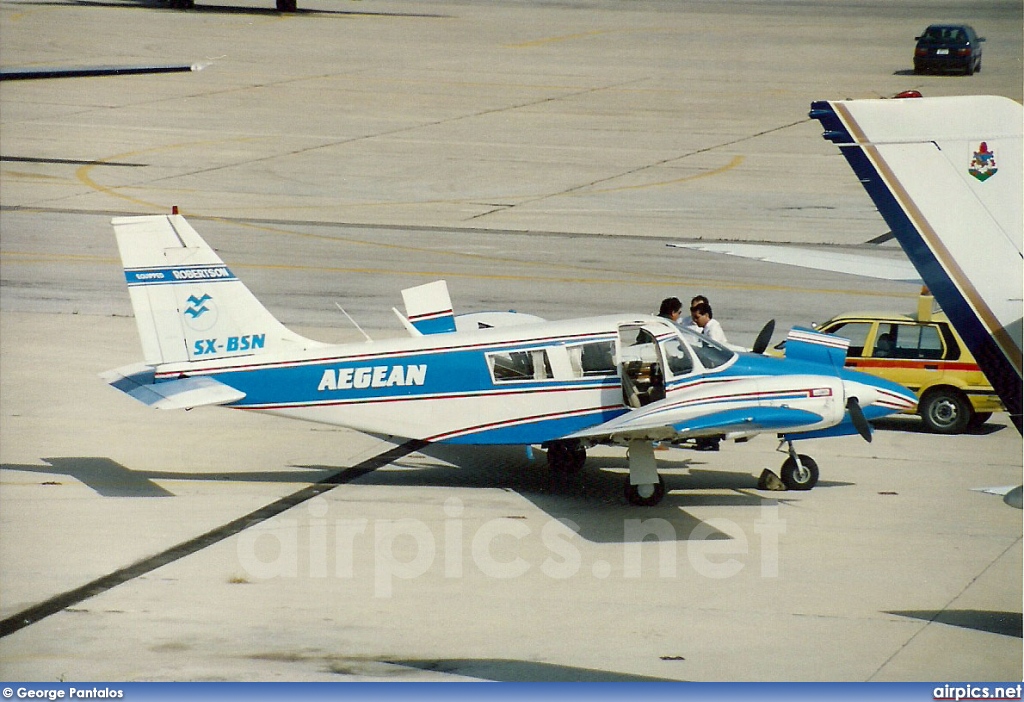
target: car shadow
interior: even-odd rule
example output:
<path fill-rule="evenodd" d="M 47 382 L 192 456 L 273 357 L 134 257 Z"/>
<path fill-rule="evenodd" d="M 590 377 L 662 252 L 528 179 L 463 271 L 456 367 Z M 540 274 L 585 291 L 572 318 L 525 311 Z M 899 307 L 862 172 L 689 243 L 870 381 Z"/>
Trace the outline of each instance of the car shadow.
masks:
<path fill-rule="evenodd" d="M 904 433 L 942 435 L 929 431 L 919 417 L 906 415 L 887 417 L 871 420 L 871 425 L 878 430 L 899 432 Z M 1006 429 L 1006 425 L 989 422 L 966 429 L 962 434 L 982 436 L 993 434 Z"/>

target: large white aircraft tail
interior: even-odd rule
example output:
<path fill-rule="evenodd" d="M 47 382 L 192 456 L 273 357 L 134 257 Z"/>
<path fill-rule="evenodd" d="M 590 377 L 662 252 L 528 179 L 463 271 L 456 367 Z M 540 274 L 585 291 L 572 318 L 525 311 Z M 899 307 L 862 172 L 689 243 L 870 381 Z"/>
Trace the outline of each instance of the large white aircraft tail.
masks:
<path fill-rule="evenodd" d="M 146 364 L 155 367 L 163 364 L 229 358 L 289 349 L 306 348 L 320 345 L 285 328 L 256 298 L 181 215 L 159 215 L 116 218 L 112 220 L 136 319 Z"/>
<path fill-rule="evenodd" d="M 814 102 L 810 114 L 826 128 L 824 136 L 839 147 L 915 267 L 968 346 L 1008 410 L 1017 428 L 1021 429 L 1022 379 L 1022 329 L 1024 278 L 1024 203 L 1024 148 L 1024 106 L 1007 98 L 990 96 L 954 97 Z"/>

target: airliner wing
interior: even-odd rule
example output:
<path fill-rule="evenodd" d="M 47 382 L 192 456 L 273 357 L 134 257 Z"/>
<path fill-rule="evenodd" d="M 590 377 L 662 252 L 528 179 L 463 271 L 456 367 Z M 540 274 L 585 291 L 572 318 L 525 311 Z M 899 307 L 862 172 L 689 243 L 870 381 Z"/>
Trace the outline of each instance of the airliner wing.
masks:
<path fill-rule="evenodd" d="M 824 137 L 839 147 L 907 255 L 972 352 L 1020 430 L 1022 403 L 1022 295 L 1024 288 L 1023 222 L 1024 106 L 996 95 L 953 97 L 886 100 L 825 101 L 812 103 L 811 115 L 825 127 Z"/>
<path fill-rule="evenodd" d="M 923 280 L 911 262 L 904 259 L 893 260 L 874 256 L 820 249 L 774 245 L 742 243 L 712 243 L 695 242 L 691 243 L 669 243 L 668 247 L 696 250 L 826 271 L 837 272 L 871 278 L 904 282 L 919 283 Z"/>

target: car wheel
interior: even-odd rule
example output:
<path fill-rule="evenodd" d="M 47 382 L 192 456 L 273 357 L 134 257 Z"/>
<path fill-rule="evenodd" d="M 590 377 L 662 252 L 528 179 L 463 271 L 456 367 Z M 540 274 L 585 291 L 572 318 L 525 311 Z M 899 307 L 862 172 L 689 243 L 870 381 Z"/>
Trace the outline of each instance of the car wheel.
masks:
<path fill-rule="evenodd" d="M 943 434 L 955 434 L 963 432 L 971 420 L 973 411 L 968 401 L 959 391 L 951 388 L 942 388 L 929 391 L 922 399 L 919 405 L 919 412 L 925 425 L 931 432 Z"/>
<path fill-rule="evenodd" d="M 970 76 L 974 75 L 975 69 L 975 63 L 972 58 L 968 63 L 965 68 L 965 75 Z"/>

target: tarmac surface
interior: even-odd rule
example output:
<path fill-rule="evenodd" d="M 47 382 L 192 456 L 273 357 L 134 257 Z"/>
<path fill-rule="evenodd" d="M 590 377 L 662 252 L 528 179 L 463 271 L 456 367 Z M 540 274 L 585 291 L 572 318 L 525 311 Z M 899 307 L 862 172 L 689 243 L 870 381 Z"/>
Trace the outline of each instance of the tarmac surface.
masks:
<path fill-rule="evenodd" d="M 210 62 L 198 73 L 2 83 L 0 92 L 0 678 L 32 681 L 241 680 L 1021 680 L 1022 514 L 974 488 L 1022 482 L 1022 440 L 1003 414 L 961 437 L 927 435 L 913 416 L 880 422 L 870 445 L 855 437 L 801 442 L 823 470 L 818 488 L 806 493 L 758 491 L 757 476 L 783 463 L 769 435 L 713 453 L 674 449 L 657 454 L 669 492 L 658 507 L 639 510 L 624 502 L 624 451 L 596 448 L 578 479 L 552 483 L 541 450 L 406 448 L 352 431 L 216 409 L 153 412 L 107 388 L 96 374 L 141 358 L 109 218 L 180 209 L 262 301 L 288 326 L 321 341 L 360 341 L 337 302 L 374 338 L 403 334 L 391 312 L 405 286 L 447 278 L 457 312 L 512 308 L 554 319 L 626 310 L 653 311 L 662 297 L 708 294 L 733 343 L 749 344 L 768 317 L 783 330 L 858 308 L 913 310 L 917 287 L 666 248 L 665 242 L 705 238 L 828 246 L 886 258 L 902 257 L 853 173 L 806 113 L 812 100 L 887 96 L 913 87 L 928 95 L 988 93 L 1024 98 L 1024 11 L 1019 2 L 702 2 L 433 2 L 309 0 L 291 17 L 249 0 L 179 12 L 151 2 L 0 2 L 0 63 L 5 67 Z M 986 39 L 983 72 L 971 77 L 912 74 L 913 37 L 932 21 L 970 21 Z"/>

